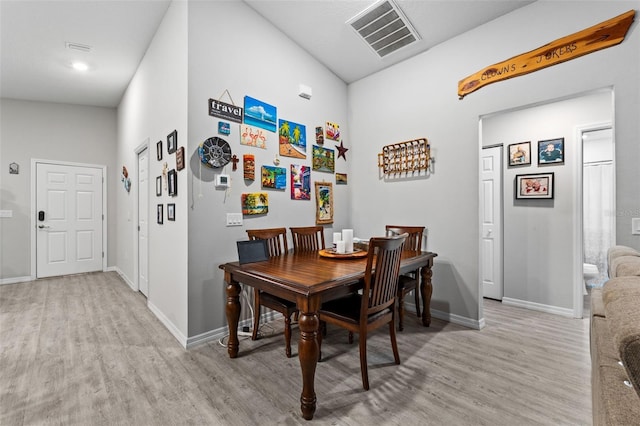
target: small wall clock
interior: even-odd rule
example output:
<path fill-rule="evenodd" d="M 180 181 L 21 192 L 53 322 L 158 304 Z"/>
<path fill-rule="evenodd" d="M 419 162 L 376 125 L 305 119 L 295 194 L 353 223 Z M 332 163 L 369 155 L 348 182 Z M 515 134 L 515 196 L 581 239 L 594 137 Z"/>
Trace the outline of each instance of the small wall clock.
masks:
<path fill-rule="evenodd" d="M 230 146 L 224 139 L 217 137 L 212 137 L 207 139 L 200 145 L 199 152 L 200 158 L 202 162 L 210 167 L 218 168 L 224 166 L 229 163 L 232 155 Z"/>

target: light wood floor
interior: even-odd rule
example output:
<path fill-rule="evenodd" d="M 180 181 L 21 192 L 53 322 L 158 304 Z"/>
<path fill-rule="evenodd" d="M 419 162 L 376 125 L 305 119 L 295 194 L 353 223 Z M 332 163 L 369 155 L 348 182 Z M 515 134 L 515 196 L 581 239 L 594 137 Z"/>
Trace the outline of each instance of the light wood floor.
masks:
<path fill-rule="evenodd" d="M 255 425 L 295 425 L 310 424 L 301 418 L 299 408 L 301 377 L 297 358 L 285 358 L 282 334 L 254 341 L 242 340 L 240 358 L 229 360 L 225 348 L 215 341 L 185 351 L 148 309 L 144 297 L 131 291 L 114 272 L 41 280 L 34 282 L 0 286 L 0 425 Z M 318 365 L 316 376 L 317 409 L 313 425 L 591 425 L 590 364 L 588 349 L 588 322 L 504 306 L 488 299 L 485 303 L 486 328 L 480 332 L 434 319 L 430 328 L 422 328 L 413 314 L 407 317 L 405 331 L 397 335 L 402 364 L 396 367 L 385 328 L 374 334 L 369 340 L 370 392 L 362 391 L 357 344 L 349 345 L 344 331 L 330 328 L 323 345 L 324 361 Z M 297 352 L 297 327 L 294 333 L 293 350 Z"/>

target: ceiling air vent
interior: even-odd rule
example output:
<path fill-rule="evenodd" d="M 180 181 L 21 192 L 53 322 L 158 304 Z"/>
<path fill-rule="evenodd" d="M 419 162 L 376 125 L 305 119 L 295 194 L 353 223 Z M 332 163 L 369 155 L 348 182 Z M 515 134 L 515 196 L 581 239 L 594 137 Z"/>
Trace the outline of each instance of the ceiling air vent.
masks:
<path fill-rule="evenodd" d="M 347 21 L 347 22 L 358 34 L 376 53 L 381 58 L 413 43 L 421 39 L 420 37 L 397 5 L 390 0 L 383 0 L 372 5 L 354 17 Z"/>
<path fill-rule="evenodd" d="M 91 46 L 77 43 L 69 42 L 65 42 L 65 45 L 67 49 L 75 50 L 85 52 L 91 52 L 92 48 Z"/>

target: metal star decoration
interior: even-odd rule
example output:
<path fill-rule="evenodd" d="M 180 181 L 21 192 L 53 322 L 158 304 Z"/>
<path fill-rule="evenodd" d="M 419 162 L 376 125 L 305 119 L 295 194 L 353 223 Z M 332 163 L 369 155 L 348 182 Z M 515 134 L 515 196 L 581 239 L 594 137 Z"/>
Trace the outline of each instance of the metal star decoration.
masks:
<path fill-rule="evenodd" d="M 336 145 L 334 146 L 337 148 L 338 152 L 338 158 L 342 157 L 346 162 L 346 153 L 349 149 L 344 147 L 343 144 L 343 142 L 341 140 L 340 146 Z"/>

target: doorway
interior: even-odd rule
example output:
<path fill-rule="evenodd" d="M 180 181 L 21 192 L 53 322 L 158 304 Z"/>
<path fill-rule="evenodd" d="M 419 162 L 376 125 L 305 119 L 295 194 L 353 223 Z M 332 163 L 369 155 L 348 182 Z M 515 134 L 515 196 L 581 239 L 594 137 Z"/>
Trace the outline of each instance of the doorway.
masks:
<path fill-rule="evenodd" d="M 106 168 L 102 166 L 68 163 L 40 160 L 32 160 L 32 274 L 37 278 L 41 278 L 106 270 L 106 247 L 105 182 Z"/>
<path fill-rule="evenodd" d="M 582 142 L 583 162 L 582 179 L 583 194 L 582 201 L 582 215 L 583 221 L 582 234 L 583 261 L 585 288 L 601 287 L 608 276 L 607 271 L 608 267 L 607 256 L 608 249 L 615 244 L 615 173 L 613 131 L 609 123 L 602 126 L 584 127 L 579 130 L 579 138 Z"/>
<path fill-rule="evenodd" d="M 582 227 L 583 219 L 582 188 L 582 133 L 575 131 L 581 126 L 585 130 L 600 130 L 608 126 L 586 127 L 584 123 L 614 123 L 613 92 L 610 87 L 575 96 L 493 113 L 480 117 L 480 159 L 485 147 L 500 145 L 505 151 L 513 146 L 524 147 L 531 157 L 525 161 L 516 163 L 502 159 L 503 185 L 502 199 L 503 243 L 502 269 L 503 273 L 503 303 L 524 308 L 581 319 L 584 299 Z M 518 199 L 515 195 L 515 183 L 525 175 L 549 175 L 554 182 L 553 197 L 546 199 Z M 563 140 L 565 150 L 561 160 L 551 164 L 541 161 L 539 151 L 546 140 Z M 480 246 L 479 267 L 481 271 L 488 258 Z M 479 296 L 484 294 L 483 276 L 478 275 Z M 479 211 L 480 242 L 482 246 L 482 217 L 485 212 Z M 482 312 L 482 297 L 479 297 L 479 311 Z"/>

